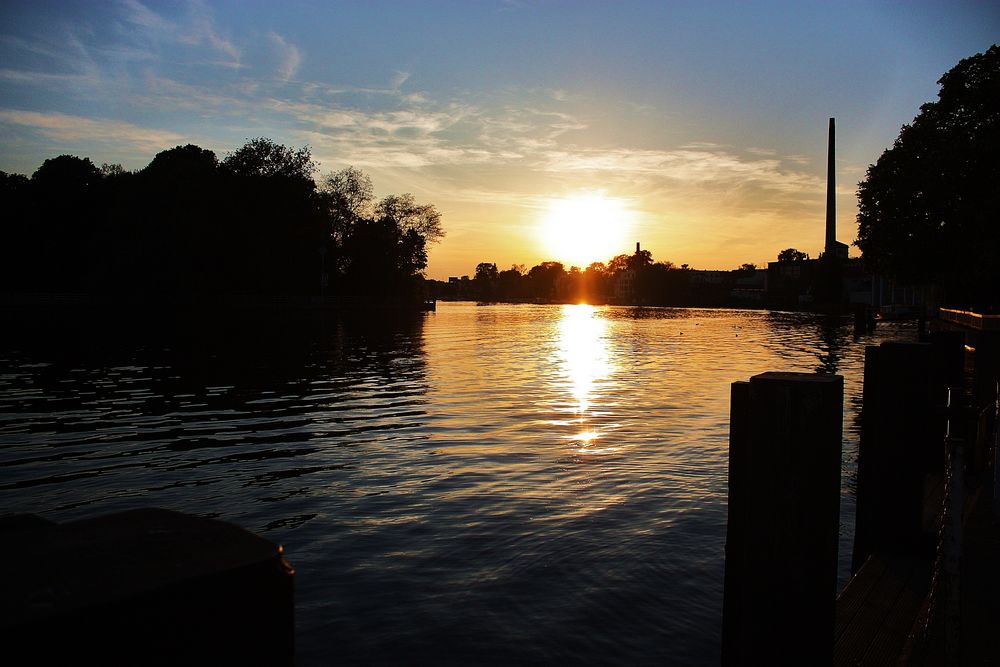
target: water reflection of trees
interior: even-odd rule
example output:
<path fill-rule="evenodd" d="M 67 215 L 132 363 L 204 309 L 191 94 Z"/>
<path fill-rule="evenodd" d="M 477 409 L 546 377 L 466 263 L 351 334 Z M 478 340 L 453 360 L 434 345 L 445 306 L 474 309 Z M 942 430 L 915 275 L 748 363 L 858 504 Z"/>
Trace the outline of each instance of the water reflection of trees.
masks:
<path fill-rule="evenodd" d="M 424 315 L 377 318 L 245 311 L 164 317 L 67 318 L 65 313 L 24 319 L 0 334 L 0 412 L 26 415 L 22 421 L 2 424 L 4 433 L 16 438 L 4 452 L 5 461 L 21 461 L 0 490 L 0 496 L 31 498 L 36 511 L 95 511 L 93 503 L 105 511 L 141 502 L 230 516 L 251 512 L 255 502 L 273 503 L 304 494 L 334 478 L 358 459 L 350 447 L 396 438 L 395 432 L 420 426 L 425 418 L 426 362 L 423 339 Z M 87 479 L 89 488 L 101 488 L 101 494 L 74 491 L 63 479 Z M 279 523 L 298 514 L 277 512 Z M 238 487 L 240 497 L 222 501 Z"/>
<path fill-rule="evenodd" d="M 408 369 L 421 369 L 425 364 L 423 341 L 424 314 L 387 311 L 374 317 L 369 313 L 342 313 L 291 311 L 276 309 L 244 309 L 171 311 L 162 313 L 83 309 L 42 312 L 33 308 L 5 319 L 0 336 L 0 346 L 8 355 L 49 365 L 55 371 L 76 367 L 96 369 L 130 365 L 147 367 L 152 380 L 171 380 L 184 390 L 205 386 L 241 386 L 253 392 L 292 382 L 307 382 L 326 375 L 370 375 L 391 380 L 399 374 L 398 359 L 409 359 Z"/>

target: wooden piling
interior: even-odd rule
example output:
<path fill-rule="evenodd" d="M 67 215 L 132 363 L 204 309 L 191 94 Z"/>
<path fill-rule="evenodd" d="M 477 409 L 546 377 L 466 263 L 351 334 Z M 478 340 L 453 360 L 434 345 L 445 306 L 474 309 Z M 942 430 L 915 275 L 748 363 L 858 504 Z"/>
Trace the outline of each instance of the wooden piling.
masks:
<path fill-rule="evenodd" d="M 724 664 L 828 664 L 832 658 L 834 615 L 836 592 L 843 399 L 843 381 L 840 376 L 797 373 L 765 373 L 733 385 L 730 436 L 729 520 L 727 535 L 722 659 Z"/>
<path fill-rule="evenodd" d="M 947 429 L 948 388 L 937 379 L 932 344 L 887 342 L 877 346 L 866 347 L 861 434 L 859 449 L 855 540 L 852 561 L 852 573 L 856 573 L 871 554 L 878 551 L 922 553 L 932 548 L 934 535 L 923 532 L 925 479 L 929 473 L 939 473 L 943 467 L 943 444 Z M 950 365 L 945 354 L 944 369 Z"/>

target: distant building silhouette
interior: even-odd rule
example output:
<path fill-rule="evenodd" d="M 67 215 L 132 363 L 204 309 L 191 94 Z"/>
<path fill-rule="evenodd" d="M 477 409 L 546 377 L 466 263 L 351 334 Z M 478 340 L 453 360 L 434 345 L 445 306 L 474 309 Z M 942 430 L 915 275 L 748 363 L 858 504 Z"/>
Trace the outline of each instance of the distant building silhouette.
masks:
<path fill-rule="evenodd" d="M 865 267 L 861 258 L 848 258 L 849 246 L 836 240 L 835 118 L 830 118 L 828 136 L 828 169 L 824 251 L 820 259 L 769 262 L 765 288 L 767 305 L 774 307 L 837 309 L 848 305 L 872 307 L 886 317 L 893 317 L 905 314 L 922 314 L 939 300 L 941 291 L 932 285 L 905 285 L 882 275 L 872 275 Z"/>

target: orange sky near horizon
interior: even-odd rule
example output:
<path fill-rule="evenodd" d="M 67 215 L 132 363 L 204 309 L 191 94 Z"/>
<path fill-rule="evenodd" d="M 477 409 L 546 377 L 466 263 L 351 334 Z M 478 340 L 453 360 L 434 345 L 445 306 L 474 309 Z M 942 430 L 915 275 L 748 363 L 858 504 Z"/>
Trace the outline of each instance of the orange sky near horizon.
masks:
<path fill-rule="evenodd" d="M 687 191 L 643 193 L 625 184 L 616 188 L 598 188 L 586 186 L 601 179 L 579 178 L 580 187 L 569 187 L 547 194 L 542 187 L 538 192 L 488 204 L 449 199 L 444 192 L 441 200 L 428 199 L 442 211 L 447 237 L 429 252 L 428 278 L 444 280 L 452 276 L 472 275 L 478 262 L 494 262 L 502 270 L 516 264 L 527 268 L 548 260 L 582 268 L 595 261 L 605 262 L 616 255 L 633 253 L 637 241 L 653 255 L 654 261 L 668 261 L 701 269 L 734 269 L 747 262 L 763 266 L 785 248 L 795 247 L 816 257 L 823 248 L 825 237 L 825 172 L 790 176 L 773 169 L 775 184 L 770 193 L 767 181 L 769 165 L 760 165 L 760 182 L 733 183 L 727 186 L 707 182 L 695 187 L 696 197 Z M 856 183 L 863 177 L 865 166 L 849 164 L 838 169 L 837 205 L 838 239 L 849 244 L 856 238 Z M 762 191 L 758 201 L 740 196 L 740 191 L 755 187 Z M 825 124 L 818 129 L 819 143 L 825 144 Z M 553 230 L 553 206 L 558 210 L 559 221 Z M 860 251 L 851 247 L 852 257 Z M 819 157 L 825 168 L 825 155 Z"/>

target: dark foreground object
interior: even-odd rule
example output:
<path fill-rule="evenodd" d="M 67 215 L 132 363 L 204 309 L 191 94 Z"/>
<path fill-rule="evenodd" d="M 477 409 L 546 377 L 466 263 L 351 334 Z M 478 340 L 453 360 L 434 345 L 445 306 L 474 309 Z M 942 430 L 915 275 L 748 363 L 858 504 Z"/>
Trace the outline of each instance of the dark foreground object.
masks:
<path fill-rule="evenodd" d="M 842 429 L 843 383 L 842 376 L 799 373 L 763 373 L 733 384 L 730 430 L 729 507 L 726 550 L 722 658 L 723 665 L 830 664 L 833 651 L 833 631 L 836 598 Z"/>
<path fill-rule="evenodd" d="M 142 509 L 63 524 L 53 524 L 31 514 L 0 518 L 0 644 L 6 660 L 15 656 L 26 664 L 291 664 L 294 658 L 293 571 L 281 556 L 281 547 L 231 524 L 158 509 Z"/>

